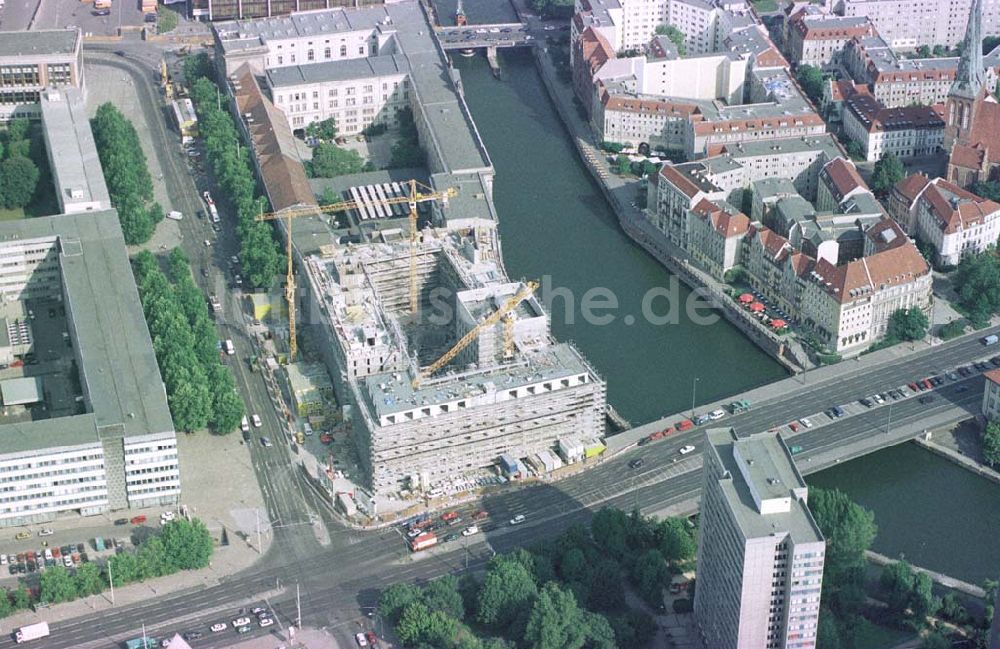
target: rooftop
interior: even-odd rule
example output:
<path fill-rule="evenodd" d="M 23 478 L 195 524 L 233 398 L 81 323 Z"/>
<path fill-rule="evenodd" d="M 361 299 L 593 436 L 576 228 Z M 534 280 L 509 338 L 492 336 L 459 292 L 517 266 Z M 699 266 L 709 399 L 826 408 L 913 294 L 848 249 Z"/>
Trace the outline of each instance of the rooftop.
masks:
<path fill-rule="evenodd" d="M 5 31 L 0 39 L 0 57 L 27 57 L 57 54 L 69 55 L 75 53 L 79 45 L 81 38 L 80 30 L 75 29 L 45 30 L 33 30 L 29 32 Z"/>
<path fill-rule="evenodd" d="M 67 212 L 73 211 L 72 204 L 98 204 L 98 209 L 107 209 L 112 206 L 90 125 L 85 103 L 82 94 L 77 88 L 56 89 L 50 89 L 42 93 L 40 102 L 47 146 L 53 166 L 53 180 L 61 185 L 55 188 Z"/>
<path fill-rule="evenodd" d="M 213 24 L 225 53 L 258 47 L 270 41 L 378 29 L 385 32 L 394 29 L 390 15 L 386 8 L 336 9 L 295 12 L 291 15 L 254 19 L 223 21 Z"/>
<path fill-rule="evenodd" d="M 716 428 L 706 431 L 710 452 L 715 453 L 726 473 L 719 483 L 728 505 L 745 538 L 750 539 L 785 533 L 789 534 L 796 543 L 823 542 L 823 537 L 805 502 L 807 487 L 792 458 L 790 451 L 777 433 L 762 433 L 740 438 L 733 428 Z"/>
<path fill-rule="evenodd" d="M 399 55 L 388 55 L 363 58 L 348 59 L 341 61 L 331 61 L 301 65 L 267 69 L 268 85 L 276 88 L 305 84 L 370 78 L 408 73 L 408 64 L 405 58 Z"/>

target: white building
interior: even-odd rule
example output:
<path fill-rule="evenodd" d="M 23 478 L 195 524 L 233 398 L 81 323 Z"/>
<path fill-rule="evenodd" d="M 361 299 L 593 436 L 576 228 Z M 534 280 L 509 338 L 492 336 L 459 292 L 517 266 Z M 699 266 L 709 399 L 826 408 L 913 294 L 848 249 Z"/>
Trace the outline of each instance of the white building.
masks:
<path fill-rule="evenodd" d="M 60 210 L 64 214 L 108 209 L 112 207 L 82 93 L 75 86 L 62 89 L 47 89 L 41 94 L 40 103 L 46 149 Z"/>
<path fill-rule="evenodd" d="M 833 0 L 831 4 L 838 13 L 847 16 L 867 16 L 885 40 L 894 48 L 913 49 L 921 45 L 931 45 L 938 44 L 950 47 L 959 44 L 964 37 L 972 0 Z M 1000 3 L 988 0 L 983 5 L 983 29 L 986 34 L 1000 32 Z"/>
<path fill-rule="evenodd" d="M 981 252 L 994 245 L 1000 237 L 1000 204 L 982 198 L 942 178 L 936 178 L 926 182 L 915 198 L 913 204 L 911 221 L 915 226 L 913 232 L 921 240 L 933 246 L 936 252 L 935 262 L 940 265 L 957 265 L 964 255 Z"/>
<path fill-rule="evenodd" d="M 35 420 L 29 410 L 8 407 L 0 421 L 0 484 L 0 525 L 18 525 L 49 520 L 62 511 L 90 515 L 128 508 L 176 504 L 181 490 L 175 436 L 166 397 L 130 268 L 117 214 L 111 210 L 0 223 L 0 256 L 4 261 L 4 303 L 9 307 L 18 300 L 38 310 L 63 308 L 67 323 L 64 351 L 71 364 L 52 363 L 53 372 L 42 374 L 42 382 L 52 380 L 59 367 L 74 367 L 80 384 L 82 393 L 75 400 L 70 393 L 60 401 L 42 397 L 48 416 Z"/>
<path fill-rule="evenodd" d="M 825 14 L 811 15 L 803 12 L 796 15 L 788 24 L 786 49 L 791 60 L 799 65 L 806 64 L 817 67 L 828 67 L 837 65 L 840 61 L 845 45 L 854 38 L 862 38 L 873 35 L 874 30 L 870 22 L 865 17 L 842 17 Z"/>
<path fill-rule="evenodd" d="M 933 106 L 916 105 L 896 108 L 885 108 L 874 96 L 860 94 L 844 101 L 843 124 L 845 134 L 864 148 L 866 161 L 874 162 L 889 154 L 902 158 L 926 156 L 941 152 L 943 147 L 945 122 L 943 116 L 944 105 L 940 104 Z"/>
<path fill-rule="evenodd" d="M 982 409 L 984 416 L 991 422 L 1000 421 L 1000 369 L 993 369 L 984 373 L 985 382 Z"/>
<path fill-rule="evenodd" d="M 695 616 L 706 645 L 715 649 L 810 649 L 816 646 L 825 550 L 825 540 L 808 508 L 808 488 L 781 437 L 775 433 L 762 433 L 740 438 L 734 429 L 714 429 L 706 431 L 698 560 L 698 583 L 694 605 Z"/>

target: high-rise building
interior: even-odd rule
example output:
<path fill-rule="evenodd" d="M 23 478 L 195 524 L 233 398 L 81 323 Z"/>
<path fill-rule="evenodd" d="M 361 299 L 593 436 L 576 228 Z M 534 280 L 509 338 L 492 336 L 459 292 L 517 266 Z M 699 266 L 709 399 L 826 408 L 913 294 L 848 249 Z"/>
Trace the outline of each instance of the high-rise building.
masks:
<path fill-rule="evenodd" d="M 709 429 L 706 434 L 698 564 L 698 586 L 695 597 L 695 615 L 706 645 L 715 649 L 810 649 L 816 646 L 825 546 L 824 538 L 807 507 L 808 489 L 781 437 L 775 433 L 763 433 L 740 438 L 733 428 Z"/>

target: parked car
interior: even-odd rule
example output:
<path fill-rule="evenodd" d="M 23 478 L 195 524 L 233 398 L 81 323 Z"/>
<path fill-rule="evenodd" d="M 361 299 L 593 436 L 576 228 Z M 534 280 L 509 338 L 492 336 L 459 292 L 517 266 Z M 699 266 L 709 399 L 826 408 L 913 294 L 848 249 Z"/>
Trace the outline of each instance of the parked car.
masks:
<path fill-rule="evenodd" d="M 370 646 L 374 648 L 378 648 L 378 638 L 375 633 L 368 631 L 370 632 L 366 632 L 366 638 Z"/>
<path fill-rule="evenodd" d="M 364 633 L 358 632 L 355 636 L 356 643 L 360 647 L 367 647 L 368 645 L 367 640 Z"/>
<path fill-rule="evenodd" d="M 270 618 L 266 617 L 260 617 L 258 623 L 260 628 L 265 628 L 270 626 L 274 624 L 274 620 Z"/>
<path fill-rule="evenodd" d="M 518 514 L 512 518 L 509 522 L 510 525 L 518 525 L 524 522 L 526 519 L 525 515 L 521 514 Z"/>
<path fill-rule="evenodd" d="M 54 534 L 53 528 L 44 527 L 39 530 L 38 535 L 40 537 L 50 536 Z"/>
<path fill-rule="evenodd" d="M 636 469 L 640 468 L 643 464 L 643 458 L 637 458 L 632 460 L 628 464 L 629 468 Z"/>
<path fill-rule="evenodd" d="M 18 531 L 15 536 L 15 540 L 23 540 L 30 539 L 32 536 L 30 532 L 26 530 Z"/>
<path fill-rule="evenodd" d="M 210 630 L 211 632 L 216 633 L 225 631 L 227 628 L 227 624 L 219 622 L 211 625 Z"/>
<path fill-rule="evenodd" d="M 810 419 L 806 418 L 802 418 L 798 421 L 806 428 L 810 428 L 814 425 L 813 424 Z"/>
<path fill-rule="evenodd" d="M 134 525 L 139 525 L 144 523 L 147 521 L 147 517 L 144 515 L 138 515 L 130 519 L 130 523 Z"/>
<path fill-rule="evenodd" d="M 463 536 L 471 536 L 478 533 L 479 529 L 477 525 L 472 525 L 463 530 L 462 533 Z"/>
<path fill-rule="evenodd" d="M 691 445 L 686 445 L 679 450 L 680 455 L 685 455 L 695 451 L 695 446 Z"/>

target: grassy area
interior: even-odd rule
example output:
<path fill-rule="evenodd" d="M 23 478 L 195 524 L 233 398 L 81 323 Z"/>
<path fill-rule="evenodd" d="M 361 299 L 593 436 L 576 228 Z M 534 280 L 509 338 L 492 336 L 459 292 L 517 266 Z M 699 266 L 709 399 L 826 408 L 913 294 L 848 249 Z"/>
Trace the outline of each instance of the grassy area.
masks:
<path fill-rule="evenodd" d="M 914 633 L 876 625 L 865 618 L 861 618 L 855 629 L 856 636 L 855 649 L 887 649 L 895 646 L 913 637 Z"/>

